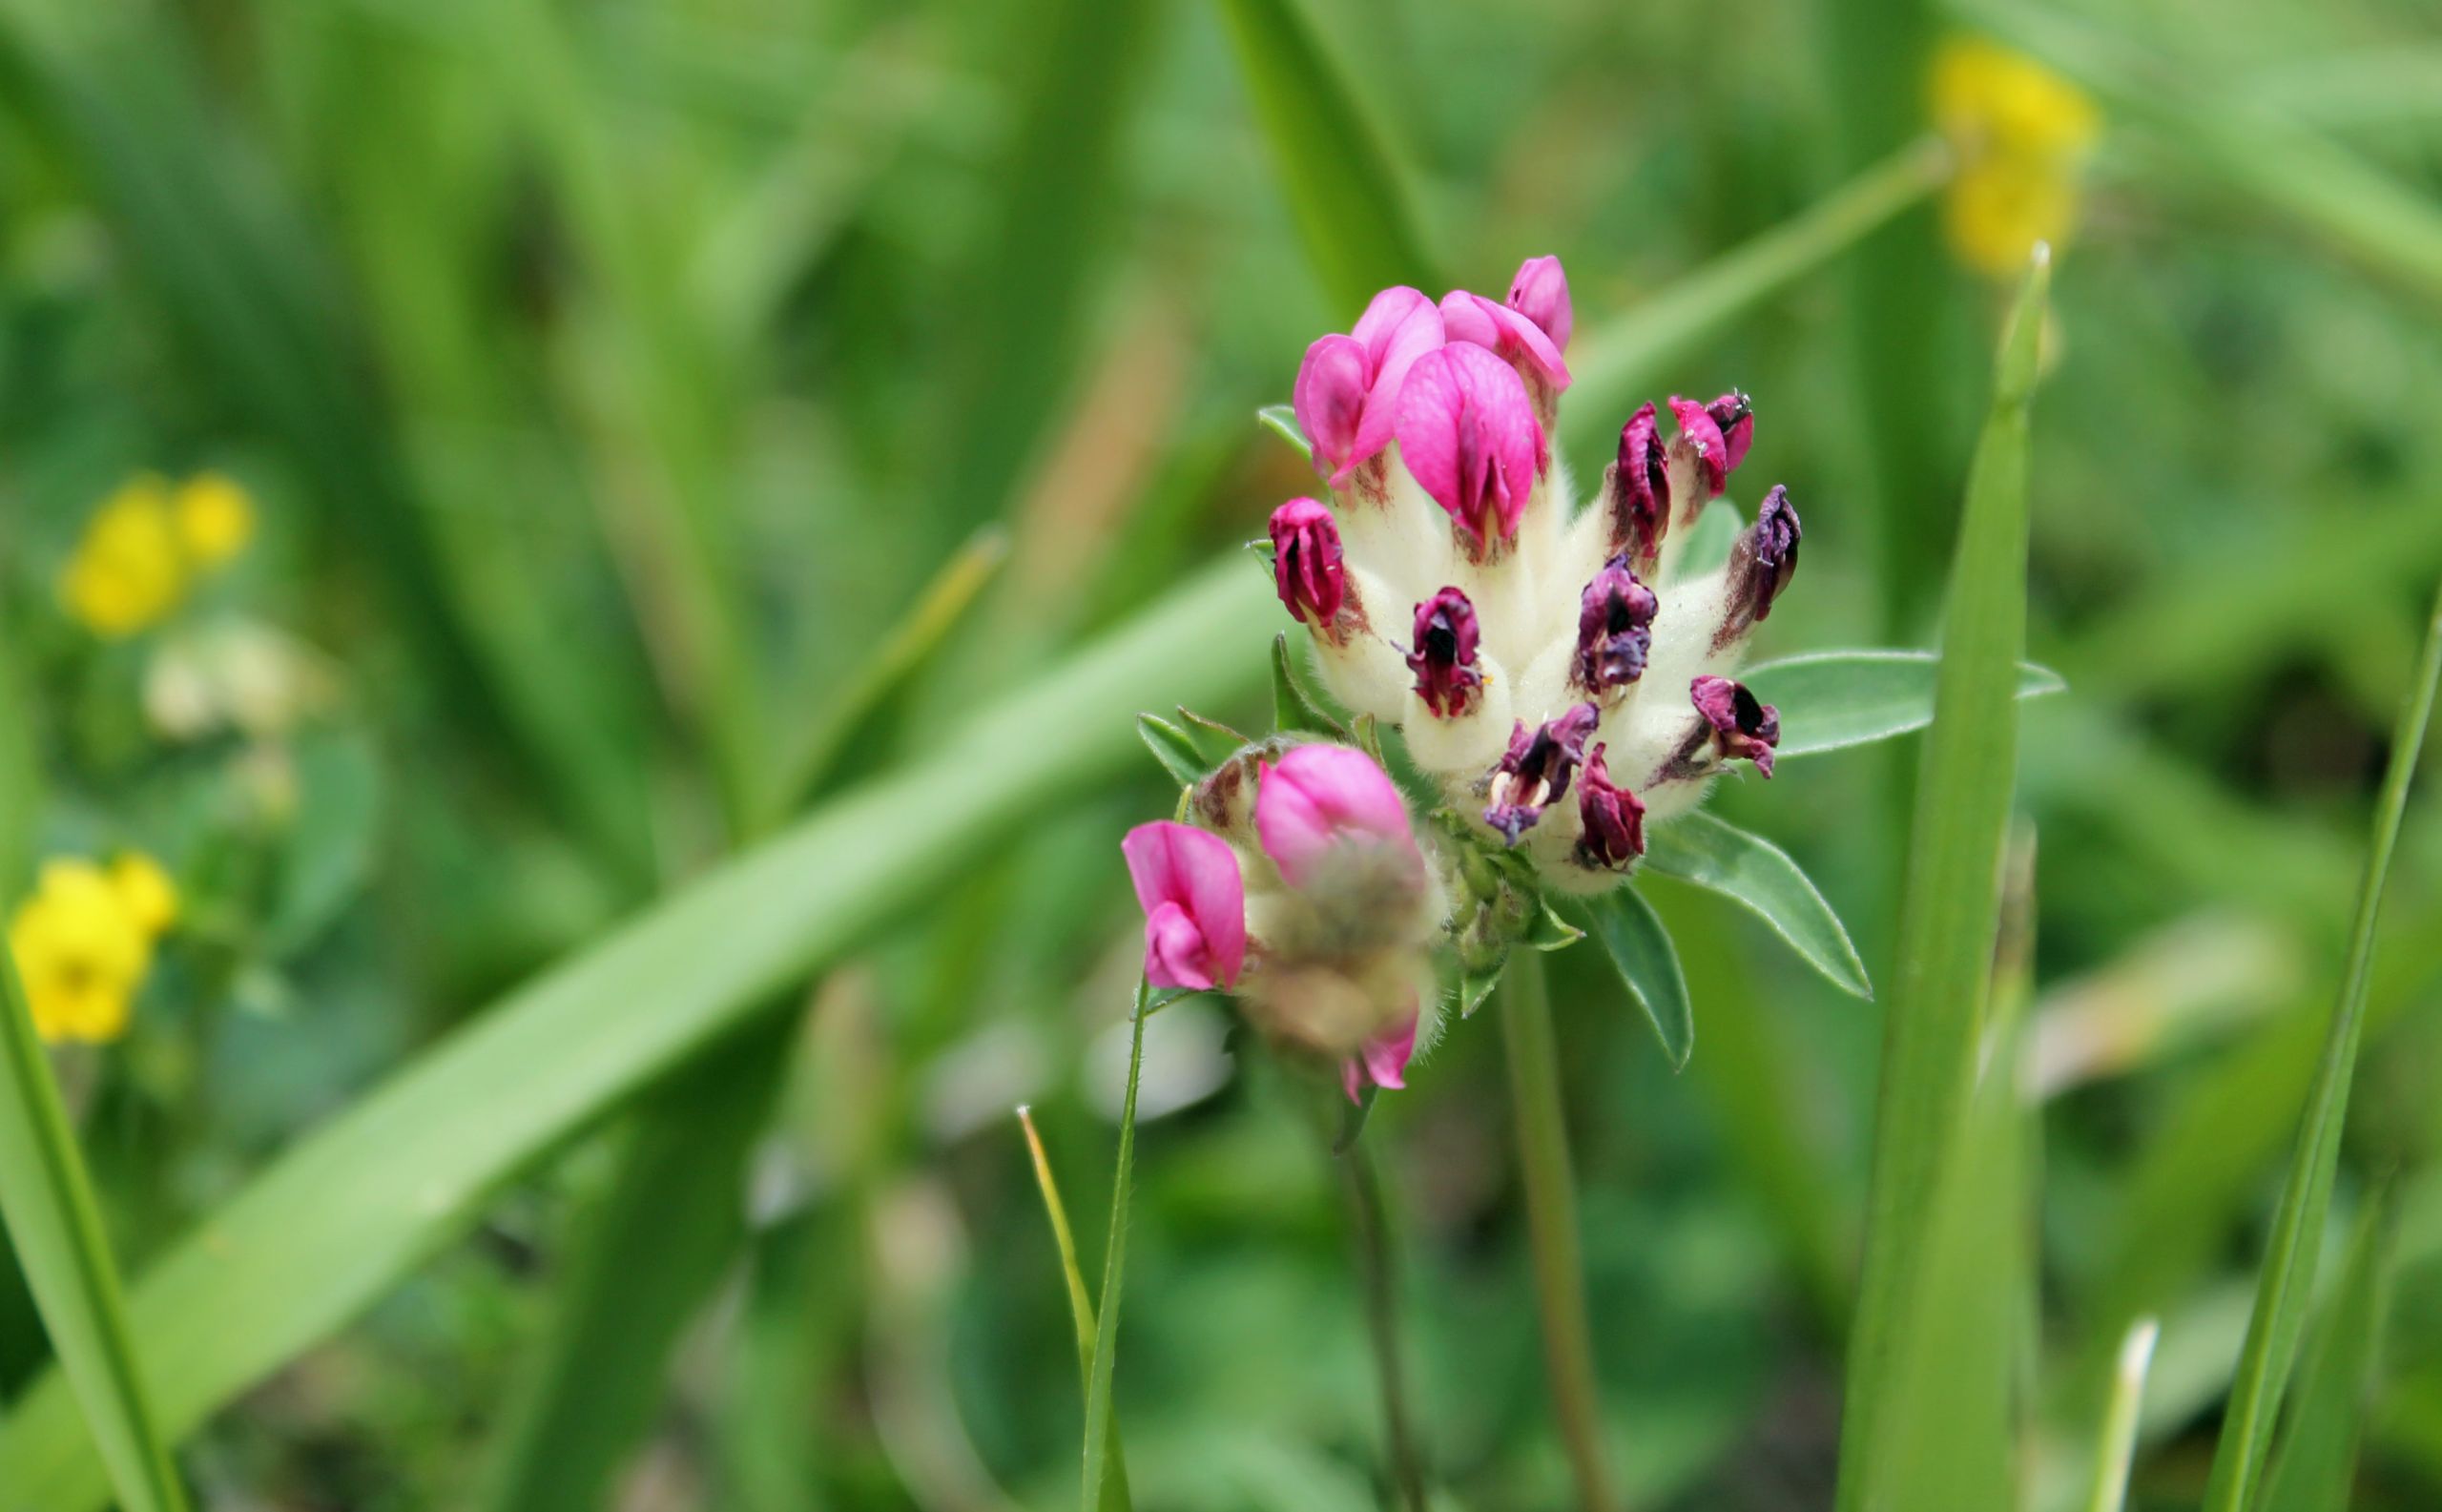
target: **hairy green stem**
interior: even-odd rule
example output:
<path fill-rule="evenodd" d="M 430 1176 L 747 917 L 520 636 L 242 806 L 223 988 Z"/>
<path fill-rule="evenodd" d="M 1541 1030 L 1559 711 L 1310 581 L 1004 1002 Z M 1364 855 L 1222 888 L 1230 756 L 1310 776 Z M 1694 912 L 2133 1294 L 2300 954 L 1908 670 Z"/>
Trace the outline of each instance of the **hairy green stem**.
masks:
<path fill-rule="evenodd" d="M 1567 1149 L 1557 1056 L 1541 953 L 1522 948 L 1513 953 L 1500 986 L 1503 1043 L 1508 1062 L 1521 1168 L 1528 1212 L 1538 1303 L 1550 1387 L 1583 1512 L 1598 1512 L 1612 1505 L 1602 1453 L 1598 1391 L 1589 1337 L 1574 1191 Z"/>
<path fill-rule="evenodd" d="M 1424 1512 L 1429 1502 L 1404 1387 L 1397 1320 L 1397 1275 L 1391 1223 L 1379 1171 L 1367 1144 L 1359 1139 L 1339 1161 L 1349 1195 L 1384 1421 L 1385 1452 L 1393 1478 L 1407 1512 Z"/>

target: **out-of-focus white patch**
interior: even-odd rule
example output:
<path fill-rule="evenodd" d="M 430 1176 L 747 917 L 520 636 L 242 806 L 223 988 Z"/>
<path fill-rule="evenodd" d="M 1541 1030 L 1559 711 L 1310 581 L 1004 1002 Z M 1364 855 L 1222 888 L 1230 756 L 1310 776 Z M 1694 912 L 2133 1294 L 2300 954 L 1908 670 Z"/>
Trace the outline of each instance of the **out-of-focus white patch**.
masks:
<path fill-rule="evenodd" d="M 1005 1121 L 1012 1108 L 1039 1097 L 1048 1082 L 1051 1062 L 1037 1031 L 1022 1020 L 1003 1019 L 979 1028 L 936 1056 L 921 1074 L 920 1097 L 924 1126 L 933 1138 L 945 1143 L 964 1137 L 986 1125 Z"/>
<path fill-rule="evenodd" d="M 1224 1046 L 1229 1020 L 1213 1004 L 1203 998 L 1190 998 L 1155 1013 L 1147 1021 L 1144 1061 L 1140 1081 L 1137 1114 L 1139 1123 L 1153 1120 L 1204 1100 L 1227 1084 L 1235 1067 Z M 1125 1018 L 1107 1027 L 1090 1043 L 1084 1067 L 1085 1092 L 1092 1107 L 1114 1123 L 1123 1109 L 1131 1033 Z"/>
<path fill-rule="evenodd" d="M 258 737 L 280 735 L 330 706 L 337 696 L 338 678 L 328 660 L 313 648 L 265 623 L 233 618 L 164 643 L 147 666 L 142 695 L 147 717 L 156 731 L 172 740 L 193 740 L 231 729 Z"/>

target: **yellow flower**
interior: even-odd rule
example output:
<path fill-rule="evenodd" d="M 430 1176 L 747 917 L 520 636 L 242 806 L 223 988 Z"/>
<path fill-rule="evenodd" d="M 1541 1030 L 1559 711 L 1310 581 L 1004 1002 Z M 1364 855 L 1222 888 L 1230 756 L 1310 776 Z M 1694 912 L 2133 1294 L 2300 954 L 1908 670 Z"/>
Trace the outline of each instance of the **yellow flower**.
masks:
<path fill-rule="evenodd" d="M 1935 56 L 1931 84 L 1933 114 L 1958 155 L 1959 168 L 1946 199 L 1944 221 L 1953 249 L 1965 263 L 1996 277 L 2021 272 L 2035 241 L 2060 242 L 2076 224 L 2079 176 L 2101 131 L 2101 116 L 2093 101 L 2074 85 L 2035 61 L 1981 39 L 1962 36 L 1945 43 Z"/>
<path fill-rule="evenodd" d="M 96 634 L 121 639 L 156 624 L 180 603 L 188 587 L 188 567 L 175 524 L 167 484 L 155 475 L 144 474 L 133 479 L 106 501 L 90 523 L 63 574 L 60 592 L 70 611 Z"/>
<path fill-rule="evenodd" d="M 36 1031 L 47 1041 L 108 1042 L 125 1033 L 133 1001 L 150 966 L 155 941 L 176 917 L 178 899 L 170 879 L 152 859 L 130 853 L 106 869 L 82 858 L 58 858 L 43 864 L 35 892 L 19 908 L 10 925 L 9 940 Z"/>
<path fill-rule="evenodd" d="M 237 555 L 250 541 L 256 525 L 252 500 L 242 486 L 221 473 L 206 472 L 192 476 L 177 487 L 175 503 L 177 529 L 188 558 L 198 570 L 216 568 Z"/>

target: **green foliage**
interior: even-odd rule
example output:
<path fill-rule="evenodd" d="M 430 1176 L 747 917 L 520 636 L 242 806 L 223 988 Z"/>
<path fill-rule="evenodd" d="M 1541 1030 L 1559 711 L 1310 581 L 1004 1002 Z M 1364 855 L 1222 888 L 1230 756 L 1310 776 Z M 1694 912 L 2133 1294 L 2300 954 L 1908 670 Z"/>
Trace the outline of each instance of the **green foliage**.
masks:
<path fill-rule="evenodd" d="M 1937 653 L 1895 651 L 1835 651 L 1802 654 L 1748 667 L 1740 675 L 1760 701 L 1777 706 L 1782 716 L 1782 741 L 1775 754 L 1781 761 L 1889 738 L 1923 728 L 1933 719 L 1935 684 L 1940 658 Z M 2060 692 L 2065 686 L 2056 673 L 2021 663 L 2017 686 L 2021 699 Z"/>
<path fill-rule="evenodd" d="M 1694 1047 L 1693 1012 L 1676 949 L 1653 908 L 1631 887 L 1620 887 L 1585 900 L 1581 906 L 1587 932 L 1598 942 L 1630 995 L 1651 1025 L 1672 1070 L 1684 1068 Z"/>
<path fill-rule="evenodd" d="M 1765 921 L 1808 963 L 1843 991 L 1863 999 L 1873 996 L 1866 970 L 1838 918 L 1811 880 L 1785 853 L 1769 841 L 1699 811 L 1653 830 L 1644 864 L 1660 873 L 1709 889 L 1735 901 Z"/>

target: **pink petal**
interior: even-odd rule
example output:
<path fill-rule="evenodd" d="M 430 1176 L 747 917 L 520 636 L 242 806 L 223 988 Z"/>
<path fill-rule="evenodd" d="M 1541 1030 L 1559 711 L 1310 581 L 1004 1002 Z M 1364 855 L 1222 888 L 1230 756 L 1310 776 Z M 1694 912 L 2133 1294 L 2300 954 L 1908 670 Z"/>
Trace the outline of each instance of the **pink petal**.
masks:
<path fill-rule="evenodd" d="M 1494 532 L 1505 541 L 1514 535 L 1547 451 L 1544 434 L 1517 373 L 1482 346 L 1454 342 L 1419 359 L 1411 371 L 1399 402 L 1396 433 L 1404 464 L 1417 481 L 1480 549 Z"/>
<path fill-rule="evenodd" d="M 1405 802 L 1390 777 L 1366 754 L 1344 746 L 1311 744 L 1292 748 L 1275 763 L 1259 768 L 1255 820 L 1260 843 L 1293 886 L 1304 884 L 1313 862 L 1338 845 L 1351 841 L 1394 846 L 1418 856 Z"/>
<path fill-rule="evenodd" d="M 1149 984 L 1156 987 L 1181 987 L 1201 990 L 1216 985 L 1211 972 L 1210 944 L 1189 913 L 1176 902 L 1163 901 L 1147 916 L 1145 930 L 1146 946 L 1145 970 Z"/>
<path fill-rule="evenodd" d="M 1448 340 L 1481 346 L 1512 364 L 1523 362 L 1554 392 L 1566 389 L 1572 379 L 1556 344 L 1538 324 L 1515 309 L 1467 291 L 1458 290 L 1446 295 L 1439 308 L 1442 324 Z"/>
<path fill-rule="evenodd" d="M 1565 276 L 1558 257 L 1544 256 L 1527 259 L 1521 265 L 1510 289 L 1506 303 L 1541 328 L 1555 348 L 1565 350 L 1573 328 L 1573 307 Z"/>
<path fill-rule="evenodd" d="M 1696 452 L 1707 497 L 1719 495 L 1726 487 L 1729 466 L 1727 443 L 1718 425 L 1702 404 L 1673 395 L 1669 402 L 1683 440 Z"/>
<path fill-rule="evenodd" d="M 1148 971 L 1155 969 L 1153 921 L 1166 904 L 1173 905 L 1201 938 L 1210 968 L 1207 984 L 1234 983 L 1243 964 L 1246 947 L 1244 887 L 1236 857 L 1225 840 L 1203 830 L 1169 820 L 1135 826 L 1124 839 L 1122 847 L 1138 901 L 1148 915 Z M 1172 947 L 1162 959 L 1175 962 L 1178 953 Z M 1174 930 L 1175 924 L 1166 921 L 1163 928 Z"/>
<path fill-rule="evenodd" d="M 1369 1083 L 1386 1089 L 1404 1089 L 1404 1071 L 1411 1059 L 1419 1020 L 1417 1010 L 1412 1007 L 1401 1025 L 1364 1043 L 1357 1055 L 1343 1058 L 1340 1067 L 1343 1089 L 1351 1102 L 1361 1102 L 1361 1087 Z"/>
<path fill-rule="evenodd" d="M 1317 470 L 1326 473 L 1333 487 L 1343 487 L 1361 457 L 1357 450 L 1359 430 L 1369 387 L 1369 371 L 1364 347 L 1351 336 L 1328 335 L 1309 345 L 1293 389 L 1293 409 L 1299 425 L 1313 445 Z"/>
<path fill-rule="evenodd" d="M 1360 464 L 1380 453 L 1393 440 L 1398 402 L 1408 375 L 1417 360 L 1444 344 L 1445 336 L 1440 313 L 1419 291 L 1397 288 L 1378 297 L 1359 324 L 1356 340 L 1365 342 L 1371 366 L 1370 384 L 1355 440 L 1355 461 Z M 1398 307 L 1402 313 L 1386 330 L 1367 332 L 1367 322 L 1393 294 L 1409 297 Z"/>
<path fill-rule="evenodd" d="M 1433 309 L 1433 301 L 1419 290 L 1409 286 L 1392 286 L 1375 296 L 1351 331 L 1354 338 L 1367 350 L 1370 369 L 1378 373 L 1385 364 L 1383 360 L 1397 335 L 1422 312 Z"/>

